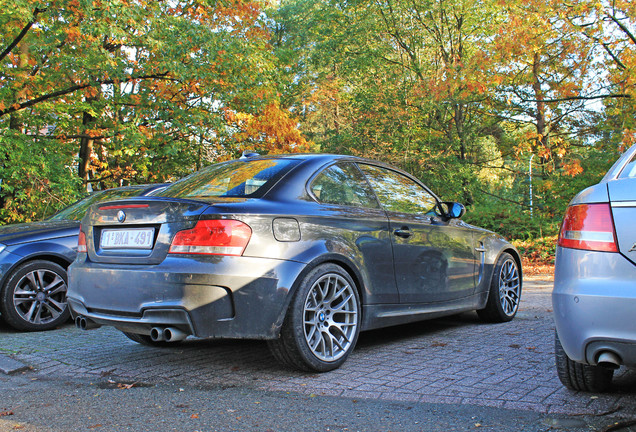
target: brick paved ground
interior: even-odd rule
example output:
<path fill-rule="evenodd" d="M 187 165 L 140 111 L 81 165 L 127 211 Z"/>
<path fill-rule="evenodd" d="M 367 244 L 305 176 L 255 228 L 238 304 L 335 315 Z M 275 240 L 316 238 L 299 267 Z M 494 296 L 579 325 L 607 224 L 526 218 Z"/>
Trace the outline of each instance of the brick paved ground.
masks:
<path fill-rule="evenodd" d="M 541 413 L 582 414 L 622 413 L 627 415 L 636 412 L 636 372 L 620 371 L 613 394 L 597 395 L 571 392 L 564 389 L 556 376 L 553 357 L 553 325 L 550 300 L 551 283 L 534 279 L 526 283 L 519 315 L 511 323 L 494 325 L 481 323 L 474 313 L 361 334 L 358 346 L 341 369 L 323 374 L 304 374 L 282 369 L 269 353 L 265 343 L 260 341 L 189 341 L 173 348 L 149 348 L 134 343 L 115 330 L 106 327 L 84 333 L 70 326 L 52 332 L 34 333 L 17 333 L 0 326 L 0 353 L 34 367 L 31 373 L 59 376 L 108 377 L 144 383 L 169 382 L 219 386 L 241 386 L 313 394 L 421 402 L 474 404 L 474 405 L 525 409 Z"/>

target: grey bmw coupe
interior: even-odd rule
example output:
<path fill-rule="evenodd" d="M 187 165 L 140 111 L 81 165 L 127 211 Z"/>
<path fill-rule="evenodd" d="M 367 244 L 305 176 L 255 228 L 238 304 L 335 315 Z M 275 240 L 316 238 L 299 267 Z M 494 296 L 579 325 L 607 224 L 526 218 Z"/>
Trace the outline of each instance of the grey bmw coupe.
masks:
<path fill-rule="evenodd" d="M 413 176 L 383 163 L 351 156 L 315 155 L 252 156 L 209 166 L 154 195 L 96 204 L 82 221 L 77 260 L 71 265 L 68 301 L 77 326 L 86 329 L 112 325 L 137 343 L 162 346 L 192 336 L 203 338 L 247 338 L 267 340 L 274 356 L 286 366 L 303 370 L 326 371 L 339 367 L 351 353 L 361 331 L 474 310 L 487 322 L 511 321 L 519 306 L 522 284 L 520 257 L 514 247 L 500 236 L 460 221 L 465 209 L 460 203 L 444 202 Z"/>

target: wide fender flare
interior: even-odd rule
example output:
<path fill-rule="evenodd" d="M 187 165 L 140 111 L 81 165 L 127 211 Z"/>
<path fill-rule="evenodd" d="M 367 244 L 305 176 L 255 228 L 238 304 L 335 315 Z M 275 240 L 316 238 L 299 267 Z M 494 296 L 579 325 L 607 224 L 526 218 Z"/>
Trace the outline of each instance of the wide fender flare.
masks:
<path fill-rule="evenodd" d="M 315 268 L 324 263 L 332 263 L 340 266 L 350 275 L 354 282 L 358 291 L 360 297 L 361 305 L 364 305 L 366 296 L 362 273 L 356 264 L 350 259 L 343 255 L 335 253 L 327 253 L 315 258 L 306 264 L 302 270 L 297 276 L 289 291 L 289 293 L 281 310 L 281 312 L 275 324 L 275 331 L 278 336 L 285 320 L 292 300 L 298 290 L 300 285 L 307 275 Z M 363 308 L 361 308 L 361 317 L 362 319 Z"/>

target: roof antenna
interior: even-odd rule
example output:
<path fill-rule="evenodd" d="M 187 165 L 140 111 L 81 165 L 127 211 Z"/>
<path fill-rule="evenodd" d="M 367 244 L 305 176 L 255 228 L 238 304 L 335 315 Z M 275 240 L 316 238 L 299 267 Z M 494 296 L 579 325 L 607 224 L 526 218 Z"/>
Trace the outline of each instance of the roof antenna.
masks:
<path fill-rule="evenodd" d="M 240 159 L 247 159 L 253 157 L 260 156 L 260 154 L 256 152 L 247 150 L 244 150 Z"/>

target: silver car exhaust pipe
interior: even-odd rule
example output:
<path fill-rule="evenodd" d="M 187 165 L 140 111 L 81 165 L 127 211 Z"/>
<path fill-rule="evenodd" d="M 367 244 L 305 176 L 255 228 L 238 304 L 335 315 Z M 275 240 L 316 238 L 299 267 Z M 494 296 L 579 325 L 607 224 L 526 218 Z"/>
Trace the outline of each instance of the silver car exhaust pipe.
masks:
<path fill-rule="evenodd" d="M 163 329 L 159 327 L 152 327 L 150 331 L 150 337 L 153 342 L 160 342 L 165 341 L 164 329 Z"/>
<path fill-rule="evenodd" d="M 169 327 L 164 329 L 164 335 L 165 341 L 170 342 L 175 342 L 183 340 L 187 338 L 188 334 L 176 328 Z"/>
<path fill-rule="evenodd" d="M 102 326 L 89 319 L 83 316 L 79 315 L 75 318 L 75 324 L 78 329 L 84 330 L 88 330 L 95 329 L 100 327 Z"/>
<path fill-rule="evenodd" d="M 597 362 L 598 365 L 606 368 L 615 370 L 619 368 L 621 364 L 621 360 L 615 353 L 608 351 L 603 351 L 599 356 Z"/>

